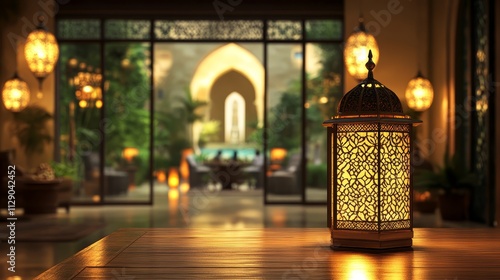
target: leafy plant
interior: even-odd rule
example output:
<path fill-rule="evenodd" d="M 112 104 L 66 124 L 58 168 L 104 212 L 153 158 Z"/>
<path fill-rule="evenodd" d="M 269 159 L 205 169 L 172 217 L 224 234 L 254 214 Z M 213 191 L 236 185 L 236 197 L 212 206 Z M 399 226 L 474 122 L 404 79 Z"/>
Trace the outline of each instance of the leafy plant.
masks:
<path fill-rule="evenodd" d="M 56 162 L 52 161 L 50 165 L 54 171 L 56 177 L 59 178 L 67 178 L 71 179 L 75 181 L 79 179 L 78 174 L 78 169 L 76 165 L 72 163 L 66 162 Z"/>
<path fill-rule="evenodd" d="M 435 189 L 442 190 L 446 193 L 459 192 L 467 190 L 477 186 L 478 179 L 476 175 L 466 170 L 465 166 L 461 162 L 456 154 L 449 158 L 446 153 L 444 161 L 444 165 L 441 167 L 434 167 L 434 170 L 425 170 L 421 171 L 415 175 L 415 189 L 426 190 Z"/>
<path fill-rule="evenodd" d="M 32 105 L 27 107 L 21 112 L 14 113 L 14 117 L 15 125 L 13 133 L 17 138 L 27 156 L 31 156 L 35 154 L 39 154 L 44 153 L 45 145 L 51 143 L 53 139 L 47 128 L 47 122 L 52 119 L 52 115 L 43 108 L 41 107 Z"/>

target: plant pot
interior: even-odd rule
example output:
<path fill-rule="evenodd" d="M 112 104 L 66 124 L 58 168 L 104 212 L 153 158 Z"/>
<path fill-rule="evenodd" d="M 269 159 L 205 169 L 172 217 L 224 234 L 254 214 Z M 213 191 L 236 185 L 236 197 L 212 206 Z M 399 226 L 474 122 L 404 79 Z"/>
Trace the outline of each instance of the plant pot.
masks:
<path fill-rule="evenodd" d="M 56 213 L 59 201 L 59 191 L 61 187 L 61 180 L 45 181 L 37 181 L 26 179 L 22 179 L 24 180 L 19 180 L 20 185 L 20 189 L 24 200 L 24 213 L 28 215 L 39 214 L 47 214 Z"/>
<path fill-rule="evenodd" d="M 469 197 L 468 193 L 447 193 L 439 195 L 439 204 L 442 220 L 459 221 L 468 220 L 469 208 Z"/>

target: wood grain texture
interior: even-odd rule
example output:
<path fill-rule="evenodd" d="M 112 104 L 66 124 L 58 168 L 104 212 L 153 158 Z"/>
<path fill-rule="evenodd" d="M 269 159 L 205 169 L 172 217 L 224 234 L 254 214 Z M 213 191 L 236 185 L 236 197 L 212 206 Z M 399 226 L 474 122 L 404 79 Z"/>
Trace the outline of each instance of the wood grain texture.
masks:
<path fill-rule="evenodd" d="M 226 230 L 206 229 L 121 229 L 104 238 L 40 275 L 35 279 L 116 279 L 120 280 L 133 279 L 290 279 L 399 279 L 500 279 L 500 230 L 487 228 L 475 229 L 415 229 L 413 241 L 414 245 L 412 251 L 377 253 L 354 251 L 334 251 L 329 248 L 329 229 L 267 229 Z"/>

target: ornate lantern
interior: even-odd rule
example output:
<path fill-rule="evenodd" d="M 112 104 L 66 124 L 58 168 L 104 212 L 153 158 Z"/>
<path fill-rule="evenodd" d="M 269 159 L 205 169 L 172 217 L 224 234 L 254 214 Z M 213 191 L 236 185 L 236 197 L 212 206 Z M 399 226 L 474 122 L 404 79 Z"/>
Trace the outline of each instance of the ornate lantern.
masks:
<path fill-rule="evenodd" d="M 356 29 L 347 39 L 345 44 L 344 53 L 345 64 L 346 68 L 350 75 L 359 81 L 363 80 L 366 74 L 365 65 L 366 58 L 370 49 L 373 53 L 373 60 L 376 65 L 377 61 L 378 63 L 379 53 L 378 45 L 375 38 L 372 34 L 368 33 L 364 25 L 362 16 L 359 20 L 359 25 Z"/>
<path fill-rule="evenodd" d="M 433 90 L 431 82 L 427 79 L 423 77 L 419 70 L 416 77 L 411 80 L 410 81 L 407 86 L 405 94 L 405 97 L 409 108 L 413 109 L 414 111 L 421 112 L 427 110 L 431 106 L 433 99 Z"/>
<path fill-rule="evenodd" d="M 412 175 L 411 168 L 412 136 L 411 138 L 412 126 L 421 122 L 404 115 L 401 103 L 396 94 L 374 79 L 372 71 L 375 67 L 370 50 L 367 65 L 368 77 L 343 96 L 338 106 L 338 115 L 324 122 L 323 126 L 327 127 L 328 135 L 328 162 L 329 166 L 328 185 L 328 224 L 331 230 L 332 248 L 341 247 L 351 247 L 377 249 L 411 247 L 413 234 L 412 207 Z"/>
<path fill-rule="evenodd" d="M 30 99 L 30 91 L 28 86 L 26 82 L 19 78 L 16 72 L 12 78 L 6 81 L 3 87 L 2 94 L 2 100 L 4 105 L 7 110 L 14 112 L 19 112 L 26 108 L 29 103 Z"/>
<path fill-rule="evenodd" d="M 38 17 L 39 23 L 36 29 L 29 34 L 26 41 L 24 52 L 27 63 L 30 70 L 39 81 L 39 92 L 37 95 L 38 99 L 42 97 L 41 90 L 43 79 L 53 71 L 59 56 L 59 49 L 57 41 L 55 37 L 52 33 L 48 32 L 44 24 L 44 17 Z"/>

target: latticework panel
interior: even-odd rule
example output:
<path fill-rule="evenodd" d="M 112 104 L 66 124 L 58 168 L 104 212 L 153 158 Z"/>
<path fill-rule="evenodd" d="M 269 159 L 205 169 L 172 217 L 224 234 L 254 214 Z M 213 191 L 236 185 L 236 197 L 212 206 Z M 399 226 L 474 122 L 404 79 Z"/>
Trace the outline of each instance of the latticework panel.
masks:
<path fill-rule="evenodd" d="M 196 21 L 180 20 L 157 20 L 154 25 L 154 34 L 157 39 L 184 40 L 259 40 L 263 39 L 263 22 L 256 20 L 230 20 L 220 21 L 200 20 Z"/>
<path fill-rule="evenodd" d="M 377 132 L 337 132 L 337 140 L 336 157 L 337 163 L 336 167 L 337 176 L 336 180 L 337 184 L 336 195 L 336 228 L 341 229 L 353 229 L 345 226 L 349 226 L 353 224 L 352 222 L 378 222 L 378 216 L 378 137 Z M 367 230 L 374 230 L 367 226 L 361 226 Z"/>
<path fill-rule="evenodd" d="M 342 32 L 343 27 L 341 20 L 326 20 L 310 20 L 306 21 L 305 25 L 306 29 L 306 38 L 308 39 L 323 40 L 334 39 L 341 40 L 343 35 Z"/>
<path fill-rule="evenodd" d="M 406 220 L 410 220 L 410 137 L 408 133 L 394 132 L 381 132 L 380 137 L 380 212 L 381 222 L 391 221 Z"/>
<path fill-rule="evenodd" d="M 111 39 L 150 39 L 150 30 L 151 22 L 148 20 L 107 20 L 105 23 L 105 37 Z"/>
<path fill-rule="evenodd" d="M 406 229 L 411 227 L 410 218 L 410 124 L 381 124 L 381 128 L 392 132 L 385 131 L 377 132 L 378 124 L 343 124 L 337 126 L 336 143 L 336 170 L 332 170 L 332 174 L 336 174 L 336 188 L 335 192 L 336 196 L 335 215 L 335 229 L 363 230 L 387 230 Z"/>
<path fill-rule="evenodd" d="M 366 132 L 373 131 L 378 131 L 378 124 L 376 123 L 359 123 L 355 124 L 339 124 L 337 127 L 337 131 L 340 132 L 351 132 L 362 131 Z"/>
<path fill-rule="evenodd" d="M 267 36 L 269 40 L 298 40 L 302 39 L 302 26 L 300 21 L 277 20 L 275 21 L 268 21 L 267 32 Z"/>
<path fill-rule="evenodd" d="M 100 39 L 100 21 L 97 19 L 62 19 L 57 21 L 57 29 L 58 39 Z"/>

